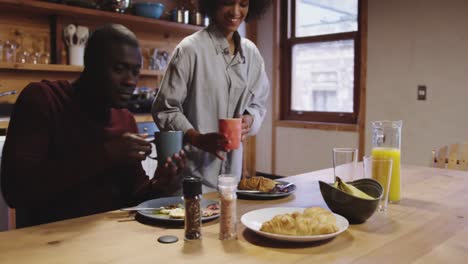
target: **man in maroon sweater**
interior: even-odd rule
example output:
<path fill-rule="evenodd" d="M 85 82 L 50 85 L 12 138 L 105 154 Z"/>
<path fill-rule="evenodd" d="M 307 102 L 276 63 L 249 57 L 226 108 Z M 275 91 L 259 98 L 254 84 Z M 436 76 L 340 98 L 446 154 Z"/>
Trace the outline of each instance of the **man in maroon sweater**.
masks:
<path fill-rule="evenodd" d="M 96 30 L 89 39 L 85 52 L 85 68 L 78 80 L 73 83 L 66 81 L 44 81 L 29 84 L 20 94 L 13 111 L 4 148 L 1 172 L 2 191 L 9 206 L 16 209 L 17 227 L 23 227 L 92 214 L 130 206 L 149 198 L 169 195 L 180 187 L 181 180 L 179 170 L 184 167 L 185 159 L 183 152 L 176 154 L 157 169 L 151 182 L 141 167 L 141 162 L 151 150 L 150 144 L 138 133 L 135 118 L 125 108 L 137 83 L 141 64 L 141 56 L 138 41 L 133 33 L 121 25 L 107 25 Z"/>

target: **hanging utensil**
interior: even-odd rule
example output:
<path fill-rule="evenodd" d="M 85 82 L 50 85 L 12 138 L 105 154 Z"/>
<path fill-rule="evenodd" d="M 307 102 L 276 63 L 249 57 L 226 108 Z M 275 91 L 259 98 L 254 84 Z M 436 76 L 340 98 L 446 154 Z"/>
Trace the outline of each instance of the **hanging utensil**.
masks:
<path fill-rule="evenodd" d="M 73 46 L 74 44 L 74 43 L 73 39 L 76 32 L 76 26 L 72 24 L 68 24 L 64 29 L 64 37 L 65 41 L 68 46 Z"/>
<path fill-rule="evenodd" d="M 77 43 L 79 46 L 83 46 L 85 45 L 89 35 L 89 31 L 88 27 L 82 26 L 78 26 L 76 30 Z"/>
<path fill-rule="evenodd" d="M 16 90 L 12 90 L 8 91 L 0 93 L 0 97 L 8 95 L 11 95 L 16 94 Z"/>

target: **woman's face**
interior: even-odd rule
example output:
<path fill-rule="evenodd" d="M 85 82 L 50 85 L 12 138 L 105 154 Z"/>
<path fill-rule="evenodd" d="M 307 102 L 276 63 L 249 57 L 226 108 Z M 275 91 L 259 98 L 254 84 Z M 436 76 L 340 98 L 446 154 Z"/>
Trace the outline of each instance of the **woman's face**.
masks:
<path fill-rule="evenodd" d="M 215 22 L 226 35 L 231 34 L 237 30 L 240 25 L 245 19 L 248 13 L 249 7 L 249 0 L 220 0 L 219 5 L 215 14 Z"/>

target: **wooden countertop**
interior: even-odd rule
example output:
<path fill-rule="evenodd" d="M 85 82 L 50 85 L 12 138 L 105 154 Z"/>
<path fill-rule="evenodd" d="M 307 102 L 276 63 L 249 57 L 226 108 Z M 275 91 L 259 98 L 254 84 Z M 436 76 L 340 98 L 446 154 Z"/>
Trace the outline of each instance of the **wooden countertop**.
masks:
<path fill-rule="evenodd" d="M 219 226 L 217 220 L 203 224 L 203 240 L 195 242 L 184 242 L 183 237 L 183 229 L 148 225 L 136 221 L 125 212 L 116 211 L 28 228 L 0 233 L 0 263 L 184 263 L 188 261 L 195 263 L 269 263 L 462 263 L 468 259 L 468 172 L 413 166 L 402 166 L 403 188 L 403 199 L 400 204 L 390 204 L 387 215 L 377 212 L 365 223 L 358 225 L 351 225 L 348 230 L 337 237 L 327 241 L 309 244 L 300 244 L 276 242 L 258 236 L 247 230 L 239 222 L 238 231 L 239 239 L 235 241 L 218 241 L 218 232 Z M 260 201 L 238 200 L 238 219 L 243 213 L 259 208 L 285 206 L 306 207 L 319 205 L 326 206 L 319 192 L 317 179 L 331 181 L 333 170 L 327 169 L 286 178 L 298 186 L 297 192 L 289 197 L 277 200 Z M 179 242 L 172 244 L 159 244 L 156 239 L 162 235 L 175 235 L 179 237 Z"/>

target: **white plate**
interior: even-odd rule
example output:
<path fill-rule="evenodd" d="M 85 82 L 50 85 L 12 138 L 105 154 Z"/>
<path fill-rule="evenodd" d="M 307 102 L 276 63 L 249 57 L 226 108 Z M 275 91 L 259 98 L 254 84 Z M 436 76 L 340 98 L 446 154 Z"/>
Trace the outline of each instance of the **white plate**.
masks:
<path fill-rule="evenodd" d="M 288 191 L 286 192 L 276 192 L 272 193 L 258 192 L 252 192 L 241 190 L 237 190 L 237 192 L 238 198 L 251 199 L 262 199 L 260 200 L 273 199 L 282 198 L 288 196 L 292 194 L 296 191 L 296 187 L 297 188 L 295 184 L 292 184 L 292 185 L 288 187 Z M 289 184 L 289 182 L 278 180 L 274 180 L 278 183 L 276 184 L 284 185 Z"/>
<path fill-rule="evenodd" d="M 302 213 L 305 208 L 291 207 L 280 207 L 278 208 L 266 208 L 252 211 L 244 214 L 241 218 L 241 222 L 249 229 L 260 235 L 276 240 L 296 242 L 307 242 L 323 240 L 331 238 L 336 236 L 345 231 L 349 227 L 349 223 L 347 219 L 340 215 L 334 214 L 336 218 L 337 222 L 337 226 L 339 229 L 337 232 L 330 234 L 310 236 L 297 236 L 281 235 L 264 232 L 260 231 L 261 225 L 265 222 L 271 220 L 275 216 L 281 214 L 296 212 L 300 212 Z"/>

